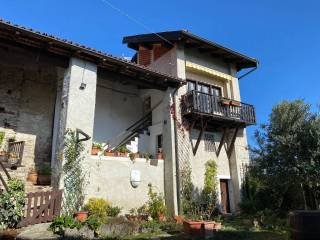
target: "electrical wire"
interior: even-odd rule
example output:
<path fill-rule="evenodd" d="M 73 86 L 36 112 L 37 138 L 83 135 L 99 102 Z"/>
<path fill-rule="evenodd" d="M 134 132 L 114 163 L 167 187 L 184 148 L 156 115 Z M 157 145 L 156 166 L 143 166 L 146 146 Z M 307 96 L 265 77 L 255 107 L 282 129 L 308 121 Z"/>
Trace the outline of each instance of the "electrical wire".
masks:
<path fill-rule="evenodd" d="M 154 34 L 166 42 L 173 46 L 175 45 L 170 41 L 159 34 L 158 34 L 152 30 L 147 26 L 135 18 L 131 16 L 127 13 L 114 5 L 109 1 L 107 0 L 101 0 L 102 2 L 106 4 L 113 9 L 126 17 L 130 20 L 139 25 L 149 32 L 152 32 L 150 33 Z"/>

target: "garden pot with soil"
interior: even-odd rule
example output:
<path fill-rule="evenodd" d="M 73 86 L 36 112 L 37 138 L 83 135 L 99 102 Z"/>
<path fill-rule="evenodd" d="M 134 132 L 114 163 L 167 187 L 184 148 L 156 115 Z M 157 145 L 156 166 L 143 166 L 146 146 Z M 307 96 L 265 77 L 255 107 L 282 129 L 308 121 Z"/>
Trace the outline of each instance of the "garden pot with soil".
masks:
<path fill-rule="evenodd" d="M 28 181 L 35 185 L 37 184 L 38 180 L 38 172 L 37 174 L 36 170 L 33 169 L 29 171 L 27 178 Z"/>
<path fill-rule="evenodd" d="M 203 235 L 202 224 L 203 226 L 203 221 L 192 221 L 184 220 L 183 223 L 184 232 L 189 235 L 193 237 L 202 237 Z"/>
<path fill-rule="evenodd" d="M 80 222 L 85 222 L 88 216 L 88 212 L 86 211 L 80 211 L 76 213 L 75 214 L 75 218 Z"/>

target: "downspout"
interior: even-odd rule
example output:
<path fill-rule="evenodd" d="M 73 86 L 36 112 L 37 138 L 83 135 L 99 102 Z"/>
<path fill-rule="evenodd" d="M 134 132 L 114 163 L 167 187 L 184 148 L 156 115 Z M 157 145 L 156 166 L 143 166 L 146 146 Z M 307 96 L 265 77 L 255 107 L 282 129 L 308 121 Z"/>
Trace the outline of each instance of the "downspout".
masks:
<path fill-rule="evenodd" d="M 176 121 L 177 117 L 176 109 L 176 93 L 180 87 L 180 86 L 176 88 L 173 93 L 173 102 L 175 111 L 174 112 L 174 125 L 175 143 L 175 150 L 176 168 L 176 180 L 177 202 L 178 214 L 180 215 L 182 212 L 181 206 L 180 187 L 180 179 L 179 164 L 179 160 L 178 155 L 179 157 L 178 150 L 178 134 Z"/>

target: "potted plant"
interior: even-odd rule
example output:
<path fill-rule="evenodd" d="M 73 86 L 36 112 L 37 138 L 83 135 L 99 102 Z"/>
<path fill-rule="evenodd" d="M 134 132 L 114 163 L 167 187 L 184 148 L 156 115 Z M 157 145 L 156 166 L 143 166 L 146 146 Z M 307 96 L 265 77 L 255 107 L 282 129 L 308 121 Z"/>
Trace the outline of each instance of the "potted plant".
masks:
<path fill-rule="evenodd" d="M 80 222 L 85 222 L 87 220 L 88 216 L 88 211 L 82 210 L 79 211 L 74 214 L 74 217 Z"/>
<path fill-rule="evenodd" d="M 239 101 L 231 100 L 230 105 L 238 107 L 242 106 L 241 105 L 241 103 Z"/>
<path fill-rule="evenodd" d="M 228 99 L 222 98 L 220 101 L 220 103 L 223 105 L 227 105 L 225 106 L 230 105 L 230 100 Z"/>
<path fill-rule="evenodd" d="M 47 164 L 42 164 L 39 169 L 38 173 L 37 184 L 40 185 L 50 185 L 51 183 L 51 167 L 49 163 L 45 163 Z"/>
<path fill-rule="evenodd" d="M 157 153 L 156 156 L 158 160 L 164 159 L 163 158 L 162 148 L 159 148 Z"/>
<path fill-rule="evenodd" d="M 123 145 L 121 146 L 116 150 L 119 152 L 118 157 L 120 155 L 122 157 L 127 157 L 128 155 L 129 150 L 126 148 L 127 147 Z"/>
<path fill-rule="evenodd" d="M 139 153 L 131 153 L 133 152 L 129 153 L 129 156 L 130 160 L 134 162 L 137 157 L 139 157 Z"/>
<path fill-rule="evenodd" d="M 6 161 L 7 159 L 7 152 L 6 152 L 2 150 L 0 152 L 0 161 Z"/>
<path fill-rule="evenodd" d="M 91 154 L 94 155 L 98 155 L 99 151 L 103 150 L 102 149 L 102 144 L 97 142 L 93 142 L 92 145 L 92 149 Z"/>
<path fill-rule="evenodd" d="M 37 171 L 33 168 L 31 168 L 28 173 L 27 180 L 31 182 L 32 184 L 36 185 L 38 181 L 38 175 Z"/>
<path fill-rule="evenodd" d="M 114 152 L 111 150 L 107 150 L 104 152 L 104 156 L 114 156 Z"/>
<path fill-rule="evenodd" d="M 8 162 L 12 165 L 13 165 L 17 164 L 18 160 L 18 156 L 17 153 L 11 152 L 8 154 Z"/>
<path fill-rule="evenodd" d="M 143 156 L 146 160 L 147 161 L 149 161 L 152 157 L 153 156 L 149 153 L 144 153 Z"/>

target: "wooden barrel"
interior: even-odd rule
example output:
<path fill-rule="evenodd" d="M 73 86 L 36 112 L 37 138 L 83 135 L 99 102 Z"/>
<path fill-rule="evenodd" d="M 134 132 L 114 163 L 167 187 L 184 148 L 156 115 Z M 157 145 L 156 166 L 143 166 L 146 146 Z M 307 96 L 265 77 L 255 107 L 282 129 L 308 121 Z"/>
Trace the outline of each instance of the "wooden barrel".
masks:
<path fill-rule="evenodd" d="M 291 230 L 291 239 L 294 240 L 319 240 L 320 238 L 320 211 L 294 211 L 289 214 L 289 223 Z"/>

